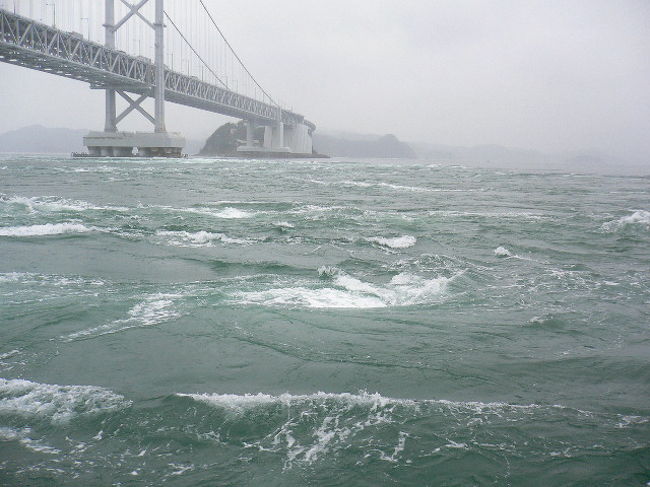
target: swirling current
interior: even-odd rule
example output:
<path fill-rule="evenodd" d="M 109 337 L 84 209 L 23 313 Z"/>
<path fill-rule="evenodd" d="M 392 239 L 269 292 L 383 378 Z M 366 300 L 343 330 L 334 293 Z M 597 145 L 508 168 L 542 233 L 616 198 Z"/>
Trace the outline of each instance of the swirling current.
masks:
<path fill-rule="evenodd" d="M 256 486 L 503 485 L 650 486 L 650 176 L 482 168 L 402 160 L 71 159 L 57 156 L 2 155 L 0 161 L 0 484 L 14 486 L 91 485 Z"/>

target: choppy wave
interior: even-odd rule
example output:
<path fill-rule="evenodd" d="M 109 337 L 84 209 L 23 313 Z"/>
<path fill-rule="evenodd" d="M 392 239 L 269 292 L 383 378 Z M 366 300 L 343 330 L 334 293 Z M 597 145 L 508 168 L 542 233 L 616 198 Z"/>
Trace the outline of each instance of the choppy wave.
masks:
<path fill-rule="evenodd" d="M 79 276 L 71 276 L 44 274 L 17 272 L 0 273 L 0 283 L 7 282 L 35 285 L 62 287 L 70 286 L 89 287 L 96 287 L 106 285 L 105 281 L 96 278 L 90 279 Z"/>
<path fill-rule="evenodd" d="M 279 221 L 274 223 L 274 227 L 275 225 L 276 227 L 284 230 L 291 229 L 295 227 L 295 225 L 290 223 L 286 221 Z"/>
<path fill-rule="evenodd" d="M 375 243 L 379 245 L 393 249 L 403 249 L 411 247 L 415 245 L 417 241 L 416 237 L 409 235 L 404 235 L 399 237 L 372 237 L 365 239 L 369 242 Z"/>
<path fill-rule="evenodd" d="M 4 227 L 0 228 L 0 236 L 15 237 L 33 237 L 65 234 L 86 233 L 96 230 L 95 228 L 88 227 L 80 223 L 66 222 L 61 223 L 50 223 L 24 226 Z"/>
<path fill-rule="evenodd" d="M 613 221 L 607 222 L 602 225 L 602 229 L 606 231 L 614 231 L 625 228 L 625 227 L 634 226 L 650 230 L 650 211 L 638 210 L 630 214 Z"/>
<path fill-rule="evenodd" d="M 177 209 L 180 211 L 216 217 L 223 219 L 244 219 L 251 218 L 256 215 L 256 212 L 244 210 L 232 207 L 227 207 L 222 209 L 204 208 L 198 208 L 193 207 L 189 208 L 183 208 Z"/>
<path fill-rule="evenodd" d="M 226 219 L 232 219 L 249 218 L 253 217 L 255 213 L 250 211 L 247 211 L 231 207 L 228 207 L 216 213 L 216 216 Z"/>
<path fill-rule="evenodd" d="M 487 441 L 492 438 L 492 433 L 479 440 L 462 434 L 466 428 L 476 428 L 482 424 L 511 426 L 518 422 L 530 423 L 540 419 L 563 416 L 588 423 L 597 417 L 600 424 L 607 424 L 612 428 L 622 428 L 628 425 L 646 422 L 647 418 L 635 416 L 624 425 L 626 416 L 601 414 L 569 408 L 560 405 L 514 404 L 499 402 L 459 401 L 424 399 L 400 399 L 360 391 L 356 394 L 349 393 L 279 394 L 190 394 L 180 393 L 175 395 L 204 404 L 245 421 L 261 416 L 270 424 L 266 435 L 257 439 L 248 437 L 244 442 L 245 448 L 267 453 L 285 454 L 284 468 L 289 469 L 297 464 L 312 464 L 326 456 L 332 455 L 347 448 L 352 444 L 363 445 L 367 435 L 374 437 L 379 429 L 383 431 L 383 441 L 375 443 L 374 448 L 364 449 L 366 458 L 372 456 L 379 460 L 395 463 L 411 463 L 404 455 L 423 455 L 408 447 L 413 433 L 409 423 L 418 420 L 438 418 L 443 425 L 451 419 L 456 427 L 446 428 L 446 433 L 427 442 L 430 447 L 428 455 L 435 455 L 445 449 L 480 450 L 491 446 Z M 502 443 L 497 449 L 511 448 Z M 502 436 L 499 441 L 508 441 Z"/>
<path fill-rule="evenodd" d="M 31 428 L 21 428 L 17 429 L 6 427 L 0 427 L 0 441 L 16 441 L 29 450 L 39 453 L 52 454 L 56 454 L 60 453 L 60 450 L 44 444 L 37 440 L 30 438 L 31 432 Z"/>
<path fill-rule="evenodd" d="M 132 328 L 156 325 L 180 317 L 181 313 L 176 309 L 175 304 L 177 299 L 183 296 L 180 294 L 167 294 L 159 293 L 147 297 L 144 301 L 138 303 L 129 310 L 127 318 L 119 319 L 106 324 L 72 333 L 62 338 L 66 341 L 71 341 L 79 339 L 92 338 L 99 336 L 121 332 Z"/>
<path fill-rule="evenodd" d="M 266 452 L 281 453 L 285 455 L 284 469 L 289 469 L 298 464 L 312 464 L 327 455 L 334 453 L 348 445 L 366 429 L 394 422 L 397 407 L 413 408 L 418 404 L 412 401 L 385 398 L 378 394 L 370 394 L 363 392 L 356 394 L 343 393 L 337 394 L 319 392 L 311 395 L 298 395 L 284 394 L 276 396 L 261 393 L 253 395 L 215 394 L 177 394 L 178 397 L 184 397 L 237 414 L 256 409 L 269 410 L 267 414 L 279 407 L 283 409 L 284 419 L 277 424 L 272 432 L 262 438 L 243 443 L 245 448 Z M 376 455 L 382 460 L 396 462 L 403 449 L 408 434 L 400 432 L 395 440 L 395 447 L 386 451 L 378 450 Z"/>
<path fill-rule="evenodd" d="M 334 268 L 322 268 L 318 270 L 321 276 L 330 275 L 332 286 L 295 286 L 279 287 L 256 291 L 247 291 L 235 293 L 234 298 L 239 303 L 269 306 L 319 308 L 376 308 L 433 303 L 439 300 L 452 278 L 440 277 L 429 279 L 410 273 L 401 273 L 395 276 L 385 285 L 370 284 Z"/>
<path fill-rule="evenodd" d="M 129 406 L 131 402 L 107 389 L 91 386 L 44 384 L 21 379 L 8 380 L 0 378 L 0 415 L 16 415 L 50 420 L 55 423 L 66 422 L 78 416 L 117 410 Z"/>
<path fill-rule="evenodd" d="M 498 246 L 494 251 L 495 256 L 500 257 L 511 257 L 512 253 L 506 248 L 502 246 Z"/>
<path fill-rule="evenodd" d="M 84 201 L 67 199 L 53 196 L 33 197 L 29 197 L 15 196 L 11 197 L 1 196 L 0 201 L 6 204 L 14 204 L 23 206 L 27 208 L 32 212 L 41 211 L 55 212 L 70 211 L 79 212 L 89 210 L 102 210 L 127 211 L 129 208 L 114 206 L 100 206 Z"/>
<path fill-rule="evenodd" d="M 344 186 L 364 188 L 385 188 L 396 191 L 433 193 L 442 192 L 470 192 L 475 190 L 459 189 L 431 188 L 396 184 L 384 182 L 371 182 L 351 180 L 335 181 L 325 181 L 314 179 L 308 179 L 309 182 L 320 185 L 337 187 Z"/>
<path fill-rule="evenodd" d="M 167 245 L 182 247 L 213 247 L 215 242 L 220 242 L 226 244 L 247 244 L 252 242 L 249 240 L 230 237 L 222 233 L 215 233 L 204 231 L 193 232 L 181 231 L 159 231 L 155 233 L 159 237 L 164 237 Z"/>

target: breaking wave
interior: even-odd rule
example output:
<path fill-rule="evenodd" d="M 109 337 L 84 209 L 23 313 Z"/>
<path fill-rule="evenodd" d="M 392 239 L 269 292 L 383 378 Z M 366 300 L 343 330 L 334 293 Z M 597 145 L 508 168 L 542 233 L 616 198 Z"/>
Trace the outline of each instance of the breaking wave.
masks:
<path fill-rule="evenodd" d="M 386 237 L 373 237 L 365 239 L 369 242 L 375 243 L 384 247 L 388 247 L 392 249 L 403 249 L 413 247 L 417 241 L 416 237 L 409 235 L 404 235 L 404 236 L 388 238 Z"/>
<path fill-rule="evenodd" d="M 91 386 L 45 384 L 19 379 L 8 380 L 0 378 L 0 415 L 15 415 L 32 418 L 46 419 L 56 423 L 67 422 L 80 415 L 87 415 L 116 410 L 127 407 L 132 403 L 121 396 L 101 387 Z"/>
<path fill-rule="evenodd" d="M 230 237 L 222 233 L 215 233 L 204 231 L 193 232 L 181 231 L 158 231 L 155 236 L 166 237 L 165 243 L 172 246 L 183 247 L 213 247 L 215 242 L 220 242 L 226 244 L 248 244 L 251 240 Z"/>
<path fill-rule="evenodd" d="M 402 399 L 386 397 L 378 393 L 359 392 L 355 394 L 349 393 L 279 394 L 191 394 L 177 393 L 176 396 L 204 404 L 225 414 L 224 421 L 231 426 L 242 423 L 248 425 L 262 416 L 267 427 L 257 438 L 248 436 L 242 440 L 244 448 L 256 451 L 284 454 L 284 469 L 289 469 L 295 465 L 310 465 L 326 456 L 334 455 L 354 444 L 363 444 L 368 437 L 377 438 L 377 431 L 382 430 L 382 440 L 373 442 L 375 447 L 365 450 L 365 457 L 372 456 L 381 461 L 409 463 L 412 455 L 422 455 L 408 446 L 414 433 L 412 427 L 418 420 L 435 421 L 435 417 L 444 425 L 451 419 L 457 428 L 446 429 L 446 434 L 430 437 L 430 454 L 436 454 L 445 449 L 479 450 L 488 446 L 494 431 L 478 440 L 463 434 L 467 428 L 472 429 L 481 424 L 490 424 L 494 428 L 505 427 L 509 429 L 517 422 L 531 422 L 547 420 L 549 415 L 566 417 L 575 422 L 592 422 L 594 417 L 613 428 L 626 427 L 630 422 L 622 415 L 596 413 L 569 408 L 559 405 L 545 405 L 533 404 L 523 405 L 500 402 L 458 401 L 423 399 Z M 647 417 L 633 417 L 636 423 L 647 421 Z M 482 431 L 476 430 L 474 434 L 483 435 Z"/>
<path fill-rule="evenodd" d="M 305 285 L 273 288 L 259 291 L 238 292 L 233 295 L 239 303 L 269 306 L 319 308 L 377 308 L 432 303 L 437 301 L 446 290 L 451 278 L 443 277 L 428 279 L 409 273 L 401 273 L 394 276 L 385 286 L 372 284 L 353 277 L 335 268 L 320 267 L 319 271 L 320 277 L 327 276 L 331 278 L 331 286 L 309 287 Z"/>
<path fill-rule="evenodd" d="M 93 338 L 99 336 L 121 332 L 132 328 L 156 325 L 177 318 L 181 316 L 180 312 L 174 307 L 175 300 L 183 296 L 179 294 L 154 294 L 132 307 L 128 312 L 128 317 L 123 319 L 116 320 L 110 323 L 72 333 L 62 338 L 66 341 L 73 341 L 78 339 Z"/>
<path fill-rule="evenodd" d="M 59 211 L 72 211 L 79 212 L 87 210 L 102 210 L 127 211 L 129 208 L 112 206 L 99 206 L 85 201 L 73 200 L 51 196 L 37 197 L 24 197 L 18 196 L 10 197 L 0 196 L 0 202 L 7 204 L 12 204 L 21 205 L 29 209 L 30 212 L 43 211 L 55 212 Z"/>
<path fill-rule="evenodd" d="M 494 251 L 495 256 L 500 257 L 511 257 L 512 253 L 506 248 L 501 246 L 498 246 Z"/>
<path fill-rule="evenodd" d="M 254 217 L 257 212 L 247 211 L 231 207 L 227 207 L 223 209 L 217 210 L 210 208 L 181 208 L 177 210 L 180 211 L 216 217 L 223 219 L 244 219 Z"/>
<path fill-rule="evenodd" d="M 25 226 L 4 227 L 0 228 L 0 236 L 15 237 L 27 237 L 44 236 L 77 233 L 87 233 L 96 230 L 95 228 L 89 227 L 79 223 L 64 222 L 62 223 L 50 223 Z"/>
<path fill-rule="evenodd" d="M 620 218 L 620 219 L 608 222 L 602 225 L 602 229 L 606 231 L 615 231 L 632 225 L 641 227 L 647 230 L 650 230 L 650 211 L 638 210 L 631 214 Z"/>

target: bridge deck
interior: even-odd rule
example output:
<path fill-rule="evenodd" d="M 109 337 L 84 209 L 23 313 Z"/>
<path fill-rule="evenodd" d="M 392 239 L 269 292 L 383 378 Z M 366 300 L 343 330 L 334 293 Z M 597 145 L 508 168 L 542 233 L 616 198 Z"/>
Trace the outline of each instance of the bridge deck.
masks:
<path fill-rule="evenodd" d="M 155 67 L 152 61 L 138 57 L 86 40 L 77 33 L 66 32 L 0 8 L 0 61 L 87 82 L 94 88 L 112 88 L 138 94 L 153 96 L 153 88 L 155 81 Z M 168 69 L 165 72 L 165 100 L 172 102 L 243 119 L 254 119 L 260 124 L 272 124 L 278 121 L 278 107 Z M 282 119 L 285 124 L 292 125 L 304 122 L 312 131 L 316 126 L 301 115 L 287 110 L 282 110 Z"/>

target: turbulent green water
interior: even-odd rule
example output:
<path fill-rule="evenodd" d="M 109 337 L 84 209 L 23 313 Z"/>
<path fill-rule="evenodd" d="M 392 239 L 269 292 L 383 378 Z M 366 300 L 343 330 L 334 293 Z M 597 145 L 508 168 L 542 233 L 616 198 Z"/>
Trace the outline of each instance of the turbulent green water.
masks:
<path fill-rule="evenodd" d="M 0 163 L 0 477 L 1 485 L 356 486 L 401 485 L 597 485 L 644 486 L 650 481 L 650 178 L 484 169 L 404 161 L 77 160 L 38 156 L 2 156 Z"/>

